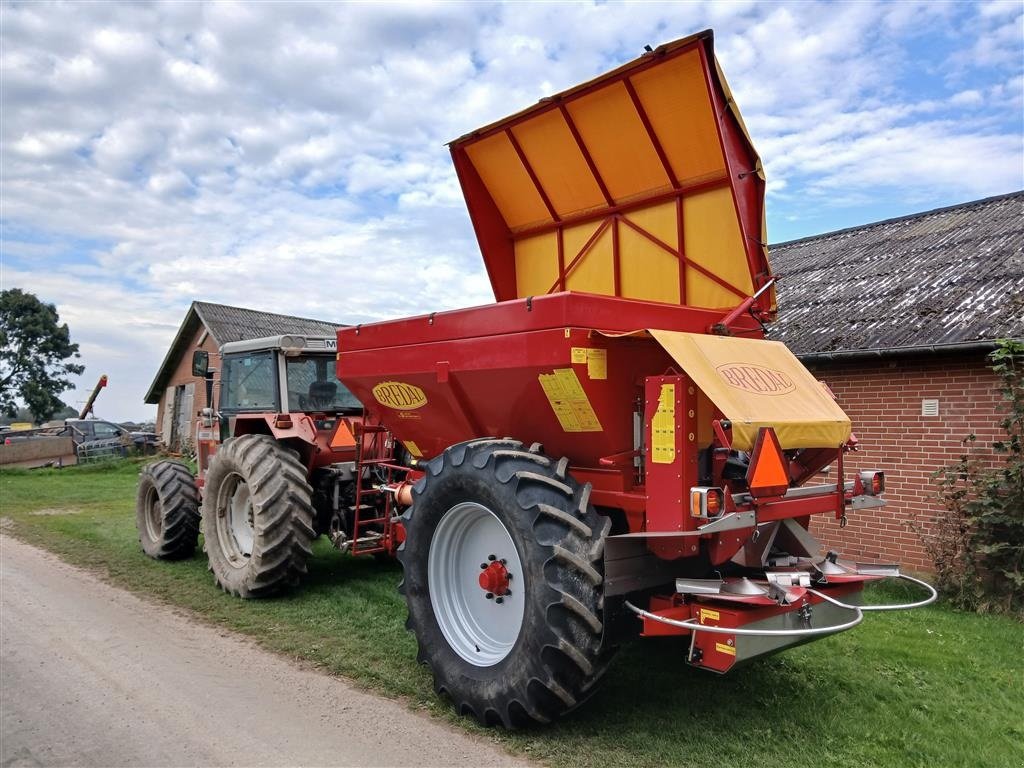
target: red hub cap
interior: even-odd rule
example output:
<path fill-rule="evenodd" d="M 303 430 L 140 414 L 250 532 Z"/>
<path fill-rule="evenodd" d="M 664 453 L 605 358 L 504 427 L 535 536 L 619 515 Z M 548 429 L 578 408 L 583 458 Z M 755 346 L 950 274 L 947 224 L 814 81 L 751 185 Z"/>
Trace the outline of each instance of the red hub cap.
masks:
<path fill-rule="evenodd" d="M 508 590 L 509 582 L 509 574 L 504 564 L 498 561 L 492 561 L 479 573 L 479 585 L 486 592 L 499 596 L 505 595 Z"/>

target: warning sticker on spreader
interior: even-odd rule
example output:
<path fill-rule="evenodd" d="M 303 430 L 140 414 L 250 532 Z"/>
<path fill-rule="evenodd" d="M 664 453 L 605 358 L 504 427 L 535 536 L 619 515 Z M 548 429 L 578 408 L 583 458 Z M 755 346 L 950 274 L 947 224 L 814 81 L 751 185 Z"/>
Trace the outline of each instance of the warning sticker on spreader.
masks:
<path fill-rule="evenodd" d="M 579 347 L 571 347 L 571 362 L 574 364 L 587 364 L 587 376 L 593 380 L 607 380 L 607 349 L 602 349 Z"/>
<path fill-rule="evenodd" d="M 670 464 L 674 462 L 676 457 L 676 426 L 675 411 L 676 395 L 675 384 L 661 384 L 657 409 L 652 420 L 651 432 L 652 462 L 659 464 Z"/>
<path fill-rule="evenodd" d="M 735 647 L 729 645 L 724 643 L 715 643 L 715 650 L 721 653 L 734 656 L 736 655 L 736 651 Z"/>
<path fill-rule="evenodd" d="M 552 374 L 539 374 L 538 380 L 564 432 L 596 432 L 603 431 L 600 423 L 575 372 L 569 367 L 568 369 L 556 369 Z"/>
<path fill-rule="evenodd" d="M 699 623 L 704 624 L 708 620 L 712 620 L 716 621 L 720 620 L 720 613 L 717 611 L 705 608 L 699 610 Z"/>

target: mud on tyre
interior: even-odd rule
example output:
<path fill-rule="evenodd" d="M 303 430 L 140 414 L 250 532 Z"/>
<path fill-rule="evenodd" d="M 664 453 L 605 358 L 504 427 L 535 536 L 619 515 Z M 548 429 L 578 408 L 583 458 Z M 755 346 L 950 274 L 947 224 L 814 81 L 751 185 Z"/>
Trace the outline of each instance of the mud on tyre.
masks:
<path fill-rule="evenodd" d="M 487 439 L 455 445 L 425 465 L 426 475 L 413 490 L 414 502 L 403 518 L 407 536 L 398 556 L 405 572 L 402 587 L 410 613 L 406 626 L 416 634 L 419 660 L 431 667 L 437 692 L 449 696 L 460 713 L 471 715 L 484 724 L 513 728 L 553 720 L 586 700 L 605 671 L 611 654 L 604 646 L 603 603 L 603 545 L 612 523 L 597 513 L 589 502 L 590 484 L 580 486 L 567 472 L 568 459 L 554 460 L 542 454 L 538 445 L 526 449 L 519 441 Z"/>
<path fill-rule="evenodd" d="M 200 524 L 199 495 L 192 472 L 185 464 L 176 461 L 164 460 L 145 465 L 141 470 L 136 503 L 136 521 L 140 544 L 146 555 L 158 559 L 180 559 L 192 556 L 197 544 Z"/>
<path fill-rule="evenodd" d="M 298 583 L 307 570 L 307 560 L 314 540 L 312 490 L 306 478 L 306 470 L 295 452 L 266 435 L 244 435 L 226 440 L 214 456 L 206 476 L 202 511 L 204 542 L 210 568 L 218 585 L 227 592 L 244 598 L 269 596 Z"/>

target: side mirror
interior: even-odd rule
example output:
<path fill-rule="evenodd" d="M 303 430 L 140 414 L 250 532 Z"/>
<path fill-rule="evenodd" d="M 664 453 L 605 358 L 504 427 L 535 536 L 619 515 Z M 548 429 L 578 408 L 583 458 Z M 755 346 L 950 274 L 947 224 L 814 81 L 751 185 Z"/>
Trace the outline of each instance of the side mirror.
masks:
<path fill-rule="evenodd" d="M 206 379 L 209 373 L 209 353 L 204 350 L 198 349 L 193 351 L 192 364 L 192 376 Z"/>

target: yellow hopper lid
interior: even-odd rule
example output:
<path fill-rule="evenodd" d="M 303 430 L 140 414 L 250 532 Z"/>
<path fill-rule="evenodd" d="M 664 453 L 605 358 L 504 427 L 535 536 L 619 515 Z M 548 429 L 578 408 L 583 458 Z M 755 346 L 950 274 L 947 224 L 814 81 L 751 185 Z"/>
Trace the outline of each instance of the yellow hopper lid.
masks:
<path fill-rule="evenodd" d="M 541 101 L 537 105 L 452 142 L 451 152 L 497 300 L 571 290 L 713 309 L 730 310 L 770 279 L 764 227 L 764 180 L 761 165 L 713 53 L 713 33 L 706 31 L 662 46 L 605 75 Z M 775 311 L 773 288 L 757 301 L 766 317 Z"/>
<path fill-rule="evenodd" d="M 821 382 L 817 381 L 784 344 L 772 341 L 685 333 L 652 329 L 648 331 L 717 407 L 732 422 L 733 448 L 751 451 L 760 427 L 773 427 L 783 449 L 838 447 L 847 441 L 851 433 L 851 421 Z"/>

